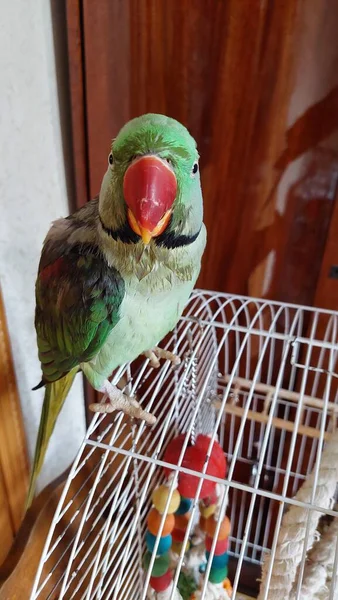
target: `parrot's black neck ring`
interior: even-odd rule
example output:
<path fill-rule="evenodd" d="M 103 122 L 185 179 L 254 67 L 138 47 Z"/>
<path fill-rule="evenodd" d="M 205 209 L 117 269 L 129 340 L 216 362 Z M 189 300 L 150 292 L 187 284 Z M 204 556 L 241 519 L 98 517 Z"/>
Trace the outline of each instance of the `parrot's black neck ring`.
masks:
<path fill-rule="evenodd" d="M 200 233 L 201 228 L 194 234 L 182 234 L 178 235 L 173 231 L 167 230 L 162 234 L 153 240 L 157 246 L 172 249 L 190 245 L 196 240 Z M 140 238 L 130 227 L 128 222 L 121 228 L 114 230 L 106 226 L 103 222 L 101 216 L 99 218 L 101 226 L 104 232 L 116 241 L 120 241 L 127 244 L 131 243 L 135 244 L 139 242 Z"/>
<path fill-rule="evenodd" d="M 173 231 L 166 231 L 162 234 L 156 238 L 154 238 L 154 241 L 157 246 L 164 247 L 170 249 L 172 249 L 190 245 L 197 239 L 200 233 L 201 228 L 194 234 L 190 234 L 186 235 L 184 234 L 178 235 Z"/>
<path fill-rule="evenodd" d="M 121 241 L 124 243 L 131 243 L 135 244 L 139 242 L 140 238 L 137 234 L 133 232 L 127 221 L 124 226 L 118 229 L 114 230 L 106 226 L 103 222 L 101 216 L 99 216 L 100 223 L 102 228 L 105 233 L 111 237 L 116 241 Z"/>

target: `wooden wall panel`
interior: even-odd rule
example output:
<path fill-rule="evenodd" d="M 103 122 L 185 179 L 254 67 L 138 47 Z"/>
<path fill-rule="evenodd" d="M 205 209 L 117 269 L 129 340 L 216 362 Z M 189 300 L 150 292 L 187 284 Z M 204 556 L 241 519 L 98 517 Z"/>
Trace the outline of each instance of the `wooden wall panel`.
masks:
<path fill-rule="evenodd" d="M 26 443 L 21 410 L 17 388 L 3 303 L 0 288 L 0 402 L 1 408 L 0 431 L 0 537 L 1 541 L 0 552 L 0 562 L 6 555 L 23 518 L 25 500 L 28 484 L 28 464 Z"/>
<path fill-rule="evenodd" d="M 201 155 L 202 178 L 205 201 L 205 216 L 209 237 L 199 286 L 309 304 L 313 302 L 336 192 L 337 181 L 338 69 L 338 5 L 335 0 L 286 0 L 282 2 L 261 2 L 257 0 L 170 0 L 101 0 L 95 3 L 87 0 L 68 3 L 71 67 L 79 84 L 78 70 L 81 63 L 83 80 L 80 89 L 73 90 L 73 111 L 79 120 L 79 109 L 74 106 L 74 93 L 85 115 L 85 129 L 78 123 L 75 138 L 85 135 L 88 164 L 86 197 L 97 195 L 106 163 L 110 142 L 125 121 L 144 112 L 153 111 L 166 113 L 184 122 L 197 139 Z M 76 18 L 82 33 L 81 53 L 72 40 Z M 84 202 L 83 195 L 78 197 L 79 205 Z"/>
<path fill-rule="evenodd" d="M 336 309 L 338 308 L 338 203 L 336 201 L 331 221 L 323 258 L 316 290 L 315 301 L 315 306 L 322 306 L 329 309 L 333 307 Z"/>
<path fill-rule="evenodd" d="M 76 201 L 78 208 L 86 203 L 90 198 L 88 180 L 87 131 L 87 124 L 85 90 L 84 84 L 85 80 L 84 63 L 82 8 L 82 0 L 73 0 L 66 2 L 67 33 L 69 64 L 69 80 L 71 111 L 72 131 L 72 140 L 74 171 Z"/>
<path fill-rule="evenodd" d="M 0 471 L 0 533 L 1 537 L 0 554 L 0 565 L 5 558 L 11 546 L 13 541 L 14 535 L 12 524 L 10 508 L 1 470 Z"/>

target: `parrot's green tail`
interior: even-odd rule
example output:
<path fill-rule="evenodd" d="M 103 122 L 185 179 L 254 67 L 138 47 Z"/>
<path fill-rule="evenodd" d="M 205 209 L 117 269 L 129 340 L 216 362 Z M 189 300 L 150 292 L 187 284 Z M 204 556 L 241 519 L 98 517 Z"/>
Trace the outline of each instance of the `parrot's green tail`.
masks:
<path fill-rule="evenodd" d="M 34 497 L 37 478 L 41 470 L 44 460 L 50 438 L 53 432 L 56 421 L 76 375 L 78 368 L 76 367 L 63 377 L 55 382 L 46 384 L 45 393 L 38 433 L 33 464 L 31 472 L 29 487 L 26 502 L 26 511 L 30 506 Z"/>

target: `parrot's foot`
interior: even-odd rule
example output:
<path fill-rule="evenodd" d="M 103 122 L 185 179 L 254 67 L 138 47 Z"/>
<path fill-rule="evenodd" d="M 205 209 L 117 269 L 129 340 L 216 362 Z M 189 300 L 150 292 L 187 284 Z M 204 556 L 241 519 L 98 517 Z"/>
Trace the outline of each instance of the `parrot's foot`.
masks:
<path fill-rule="evenodd" d="M 160 359 L 172 361 L 173 366 L 177 366 L 181 363 L 181 359 L 178 356 L 171 352 L 156 346 L 152 350 L 148 350 L 142 354 L 149 359 L 150 365 L 154 368 L 160 368 Z"/>
<path fill-rule="evenodd" d="M 108 400 L 100 403 L 94 403 L 89 406 L 90 410 L 94 412 L 105 413 L 111 413 L 115 411 L 121 411 L 130 416 L 131 417 L 143 420 L 149 425 L 153 425 L 156 421 L 156 417 L 142 409 L 138 402 L 133 398 L 128 396 L 107 380 L 106 379 L 100 391 L 108 396 Z"/>

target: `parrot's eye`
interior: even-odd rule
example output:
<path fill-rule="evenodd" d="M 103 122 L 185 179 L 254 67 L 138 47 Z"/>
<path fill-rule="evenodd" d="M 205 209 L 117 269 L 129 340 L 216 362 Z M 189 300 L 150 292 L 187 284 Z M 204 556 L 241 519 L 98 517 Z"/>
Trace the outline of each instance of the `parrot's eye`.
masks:
<path fill-rule="evenodd" d="M 111 152 L 108 157 L 108 161 L 110 165 L 112 165 L 114 161 L 113 155 Z"/>
<path fill-rule="evenodd" d="M 198 172 L 199 166 L 197 161 L 195 161 L 192 168 L 192 174 L 194 175 Z"/>

